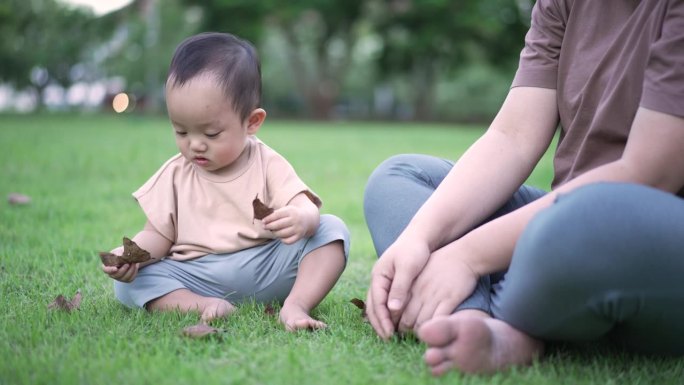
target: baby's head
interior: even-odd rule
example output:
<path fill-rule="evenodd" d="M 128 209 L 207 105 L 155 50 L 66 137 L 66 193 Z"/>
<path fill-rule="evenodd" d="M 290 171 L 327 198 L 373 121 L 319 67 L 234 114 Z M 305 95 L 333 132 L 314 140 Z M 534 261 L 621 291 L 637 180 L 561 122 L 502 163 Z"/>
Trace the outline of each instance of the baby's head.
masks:
<path fill-rule="evenodd" d="M 204 33 L 190 37 L 182 42 L 176 50 L 172 59 L 166 84 L 166 101 L 168 114 L 174 129 L 177 146 L 184 157 L 206 171 L 217 172 L 228 169 L 235 164 L 239 165 L 245 151 L 249 136 L 255 134 L 265 119 L 266 113 L 260 106 L 261 90 L 260 67 L 258 57 L 254 48 L 251 44 L 232 35 L 223 33 Z"/>
<path fill-rule="evenodd" d="M 167 88 L 181 87 L 198 76 L 211 75 L 222 90 L 227 101 L 232 105 L 233 109 L 243 121 L 247 118 L 253 110 L 260 107 L 261 101 L 261 74 L 259 58 L 254 47 L 248 42 L 228 33 L 207 32 L 192 36 L 183 41 L 176 49 L 171 62 L 167 78 Z"/>

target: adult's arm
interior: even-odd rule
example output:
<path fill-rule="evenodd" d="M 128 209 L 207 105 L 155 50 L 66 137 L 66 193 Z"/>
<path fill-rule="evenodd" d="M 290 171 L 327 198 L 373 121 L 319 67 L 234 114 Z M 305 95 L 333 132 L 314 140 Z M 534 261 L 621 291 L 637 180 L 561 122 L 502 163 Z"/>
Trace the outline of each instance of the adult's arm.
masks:
<path fill-rule="evenodd" d="M 513 212 L 481 226 L 433 253 L 412 287 L 410 301 L 401 318 L 399 328 L 403 331 L 412 329 L 435 316 L 448 314 L 471 293 L 479 276 L 504 269 L 509 265 L 516 241 L 531 218 L 553 202 L 557 196 L 584 185 L 596 182 L 631 182 L 650 186 L 670 192 L 678 192 L 684 183 L 684 118 L 642 108 L 637 112 L 626 148 L 621 159 L 597 168 L 584 174 L 561 186 L 549 194 Z"/>
<path fill-rule="evenodd" d="M 373 268 L 367 301 L 368 319 L 381 338 L 389 338 L 394 332 L 408 300 L 407 295 L 415 279 L 421 272 L 432 252 L 460 237 L 500 207 L 528 177 L 551 142 L 558 120 L 558 115 L 555 90 L 551 89 L 527 87 L 516 87 L 511 89 L 499 112 L 486 132 L 466 151 L 436 190 L 420 209 L 397 240 L 378 260 Z"/>
<path fill-rule="evenodd" d="M 466 263 L 478 276 L 501 270 L 509 265 L 515 243 L 530 219 L 541 210 L 551 205 L 558 195 L 569 192 L 581 186 L 597 182 L 622 182 L 642 184 L 673 193 L 678 192 L 684 185 L 684 118 L 641 107 L 637 111 L 624 152 L 620 159 L 596 168 L 579 176 L 557 188 L 549 194 L 507 215 L 490 222 L 464 236 L 455 247 L 465 249 L 458 253 L 463 256 Z M 495 238 L 496 242 L 488 241 Z"/>

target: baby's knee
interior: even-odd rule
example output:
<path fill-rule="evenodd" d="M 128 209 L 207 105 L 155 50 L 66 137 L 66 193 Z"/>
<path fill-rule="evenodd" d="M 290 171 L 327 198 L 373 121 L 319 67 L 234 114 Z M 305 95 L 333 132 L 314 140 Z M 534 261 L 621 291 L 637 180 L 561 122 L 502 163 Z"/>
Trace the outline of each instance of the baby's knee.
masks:
<path fill-rule="evenodd" d="M 346 225 L 343 220 L 336 216 L 331 214 L 323 214 L 320 218 L 320 223 L 317 231 L 316 236 L 320 236 L 335 240 L 340 240 L 343 244 L 344 257 L 347 259 L 349 254 L 350 242 L 350 233 Z"/>
<path fill-rule="evenodd" d="M 115 296 L 122 304 L 128 307 L 133 308 L 137 307 L 134 300 L 130 289 L 131 285 L 130 284 L 117 281 L 114 281 L 114 284 L 113 284 Z"/>
<path fill-rule="evenodd" d="M 343 220 L 336 216 L 331 214 L 321 214 L 320 217 L 319 232 L 320 230 L 327 231 L 331 231 L 347 233 L 349 232 L 347 227 Z"/>

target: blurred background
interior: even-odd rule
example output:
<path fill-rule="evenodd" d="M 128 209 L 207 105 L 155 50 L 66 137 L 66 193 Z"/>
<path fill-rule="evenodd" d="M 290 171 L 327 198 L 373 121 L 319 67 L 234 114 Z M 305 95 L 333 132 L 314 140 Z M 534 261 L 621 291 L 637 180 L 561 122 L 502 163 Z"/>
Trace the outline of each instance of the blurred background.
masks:
<path fill-rule="evenodd" d="M 270 0 L 93 0 L 89 6 L 86 0 L 0 0 L 0 112 L 20 113 L 76 111 L 86 113 L 164 114 L 163 87 L 170 58 L 177 44 L 187 36 L 202 31 L 230 32 L 251 41 L 259 51 L 262 63 L 264 103 L 270 117 L 324 120 L 381 120 L 483 122 L 491 120 L 509 88 L 528 25 L 533 0 L 301 0 L 289 2 Z"/>

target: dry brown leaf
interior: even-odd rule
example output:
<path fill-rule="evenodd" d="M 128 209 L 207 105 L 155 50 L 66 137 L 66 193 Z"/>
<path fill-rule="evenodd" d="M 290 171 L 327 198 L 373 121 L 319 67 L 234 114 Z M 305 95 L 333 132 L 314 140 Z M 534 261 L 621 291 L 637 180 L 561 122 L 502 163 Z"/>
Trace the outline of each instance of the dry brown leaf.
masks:
<path fill-rule="evenodd" d="M 252 204 L 253 205 L 254 219 L 261 220 L 275 211 L 271 208 L 267 206 L 262 202 L 258 199 L 258 193 L 257 195 L 253 201 Z"/>
<path fill-rule="evenodd" d="M 25 205 L 30 203 L 32 199 L 28 196 L 23 194 L 17 193 L 9 193 L 7 199 L 9 204 L 14 205 Z"/>
<path fill-rule="evenodd" d="M 75 309 L 79 309 L 82 297 L 80 290 L 78 290 L 75 295 L 71 300 L 67 300 L 61 293 L 55 299 L 55 300 L 48 305 L 48 309 L 53 310 L 63 310 L 67 312 L 70 312 Z"/>
<path fill-rule="evenodd" d="M 149 252 L 141 248 L 133 241 L 127 237 L 123 237 L 123 254 L 119 256 L 109 252 L 100 252 L 99 255 L 103 264 L 107 266 L 121 266 L 128 263 L 136 263 L 148 261 L 151 258 Z"/>
<path fill-rule="evenodd" d="M 270 304 L 266 304 L 264 310 L 265 314 L 272 316 L 276 314 L 276 312 L 273 306 L 269 303 Z"/>
<path fill-rule="evenodd" d="M 366 307 L 365 302 L 362 300 L 358 298 L 354 298 L 349 301 L 353 304 L 358 308 L 361 309 L 361 317 L 365 319 L 367 318 Z"/>
<path fill-rule="evenodd" d="M 203 338 L 211 335 L 218 334 L 220 330 L 209 325 L 205 323 L 201 323 L 186 327 L 182 331 L 182 335 L 192 338 Z"/>

